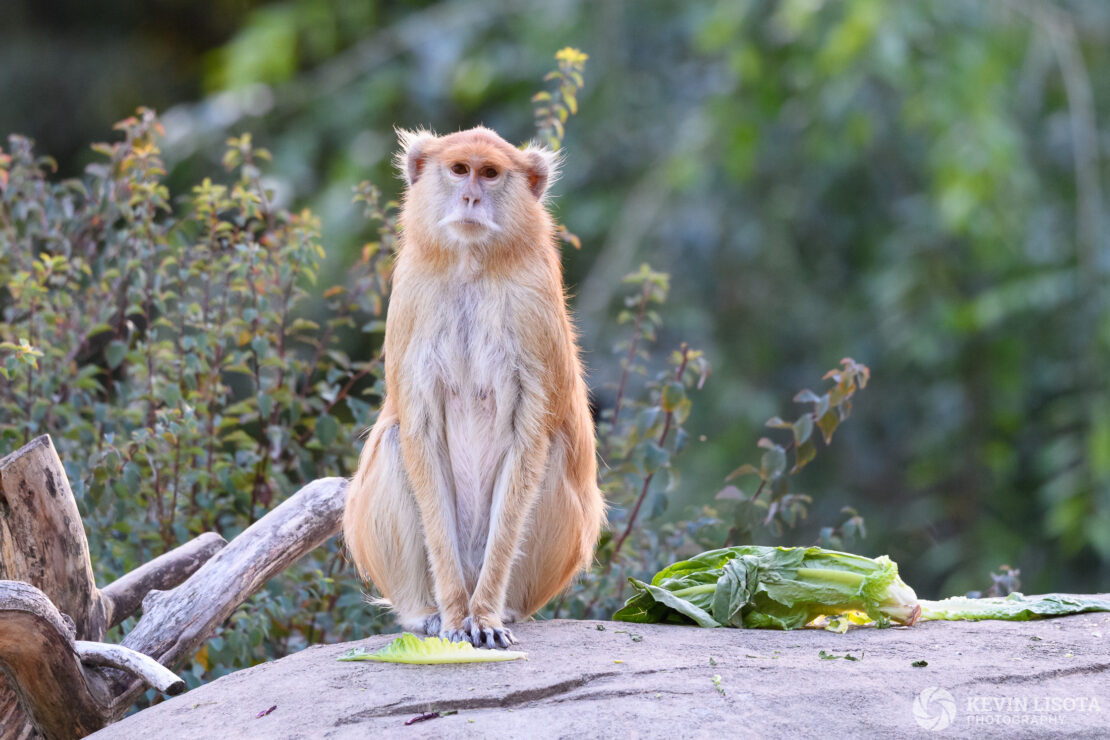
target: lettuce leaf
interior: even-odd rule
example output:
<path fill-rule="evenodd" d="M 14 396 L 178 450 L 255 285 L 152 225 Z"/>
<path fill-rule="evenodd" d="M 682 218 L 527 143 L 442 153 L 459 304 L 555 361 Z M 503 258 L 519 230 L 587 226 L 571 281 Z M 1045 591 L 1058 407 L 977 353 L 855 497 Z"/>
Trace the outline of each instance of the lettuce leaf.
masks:
<path fill-rule="evenodd" d="M 352 648 L 337 659 L 341 661 L 370 661 L 415 664 L 445 664 L 506 661 L 526 658 L 526 652 L 489 649 L 479 649 L 467 642 L 453 642 L 437 637 L 420 638 L 410 633 L 405 633 L 377 652 L 368 652 L 363 648 Z"/>
<path fill-rule="evenodd" d="M 820 548 L 739 546 L 710 551 L 666 567 L 654 576 L 650 584 L 630 578 L 637 591 L 614 616 L 615 620 L 638 622 L 692 622 L 704 627 L 721 627 L 797 629 L 824 615 L 861 614 L 884 625 L 891 621 L 912 625 L 919 613 L 916 594 L 899 578 L 896 564 L 885 556 L 874 559 Z"/>
<path fill-rule="evenodd" d="M 1047 617 L 1098 611 L 1110 611 L 1110 600 L 1090 597 L 1061 594 L 1049 594 L 1029 596 L 1016 592 L 1004 597 L 971 599 L 963 597 L 954 597 L 937 601 L 920 600 L 922 611 L 921 618 L 926 620 L 971 621 L 990 619 L 995 620 L 1026 621 Z"/>

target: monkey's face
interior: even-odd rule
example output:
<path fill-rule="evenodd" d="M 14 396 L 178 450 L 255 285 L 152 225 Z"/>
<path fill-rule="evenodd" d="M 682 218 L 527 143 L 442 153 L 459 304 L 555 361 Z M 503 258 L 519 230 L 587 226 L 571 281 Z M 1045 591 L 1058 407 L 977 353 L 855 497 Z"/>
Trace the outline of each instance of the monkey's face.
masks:
<path fill-rule="evenodd" d="M 465 151 L 447 151 L 435 162 L 441 170 L 438 174 L 441 192 L 441 217 L 437 225 L 457 240 L 464 243 L 483 242 L 493 235 L 503 230 L 501 223 L 506 203 L 505 182 L 512 164 L 503 157 L 489 156 L 497 152 Z"/>
<path fill-rule="evenodd" d="M 411 133 L 399 131 L 403 148 L 397 162 L 403 167 L 409 187 L 406 203 L 410 214 L 443 241 L 463 247 L 480 247 L 510 234 L 532 217 L 542 200 L 558 163 L 556 155 L 546 149 L 531 147 L 519 151 L 491 130 L 480 127 L 441 137 L 422 132 Z"/>

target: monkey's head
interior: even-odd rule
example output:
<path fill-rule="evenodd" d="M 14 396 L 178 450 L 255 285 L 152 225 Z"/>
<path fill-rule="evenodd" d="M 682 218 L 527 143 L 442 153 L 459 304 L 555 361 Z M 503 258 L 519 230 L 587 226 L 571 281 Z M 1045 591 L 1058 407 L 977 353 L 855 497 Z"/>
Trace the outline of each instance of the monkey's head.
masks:
<path fill-rule="evenodd" d="M 544 201 L 549 185 L 556 179 L 559 162 L 557 154 L 543 147 L 529 146 L 522 150 L 511 145 L 490 129 L 478 127 L 440 137 L 425 131 L 397 131 L 402 146 L 396 162 L 408 185 L 405 198 L 406 229 L 416 229 L 439 242 L 459 246 L 483 246 L 505 239 L 510 241 L 520 236 L 520 232 L 546 219 Z"/>

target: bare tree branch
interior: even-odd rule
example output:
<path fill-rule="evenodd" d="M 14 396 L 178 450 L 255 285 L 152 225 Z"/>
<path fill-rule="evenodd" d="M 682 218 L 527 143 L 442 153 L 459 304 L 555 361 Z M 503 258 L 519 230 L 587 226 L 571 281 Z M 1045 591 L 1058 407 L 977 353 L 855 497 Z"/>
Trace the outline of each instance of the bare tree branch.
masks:
<path fill-rule="evenodd" d="M 174 588 L 185 580 L 227 544 L 219 534 L 210 532 L 201 535 L 171 551 L 162 555 L 121 577 L 99 591 L 106 604 L 108 627 L 116 626 L 138 610 L 146 594 L 152 590 L 166 590 Z"/>
<path fill-rule="evenodd" d="M 74 646 L 80 661 L 86 665 L 111 667 L 123 670 L 141 679 L 147 685 L 161 692 L 172 696 L 182 693 L 186 688 L 185 681 L 150 657 L 120 645 L 106 643 L 85 641 L 75 641 Z"/>

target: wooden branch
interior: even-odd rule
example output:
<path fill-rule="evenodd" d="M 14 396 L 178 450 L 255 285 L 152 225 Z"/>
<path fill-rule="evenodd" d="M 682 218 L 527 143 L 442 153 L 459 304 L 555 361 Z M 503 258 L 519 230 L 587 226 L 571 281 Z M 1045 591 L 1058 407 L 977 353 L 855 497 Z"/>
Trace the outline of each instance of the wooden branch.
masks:
<path fill-rule="evenodd" d="M 34 439 L 26 445 L 0 460 L 0 579 L 25 582 L 39 588 L 53 604 L 75 624 L 78 638 L 101 640 L 107 628 L 105 610 L 95 587 L 87 540 L 76 503 L 63 467 L 49 435 Z M 0 677 L 0 738 L 21 738 L 32 734 L 32 726 L 7 678 Z"/>
<path fill-rule="evenodd" d="M 79 638 L 101 640 L 107 628 L 106 613 L 96 591 L 85 531 L 65 471 L 49 436 L 42 435 L 0 461 L 0 579 L 24 581 L 41 590 L 57 609 L 72 618 Z"/>
<path fill-rule="evenodd" d="M 146 594 L 152 590 L 169 590 L 183 582 L 228 543 L 218 533 L 208 532 L 162 555 L 132 571 L 100 590 L 101 597 L 105 603 L 108 627 L 116 626 L 138 610 Z"/>
<path fill-rule="evenodd" d="M 75 641 L 74 645 L 80 661 L 86 665 L 113 667 L 126 671 L 142 680 L 147 685 L 163 693 L 173 696 L 182 693 L 186 686 L 184 681 L 174 673 L 150 657 L 120 645 L 106 643 L 85 641 Z"/>
<path fill-rule="evenodd" d="M 109 626 L 115 625 L 137 610 L 145 594 L 152 589 L 166 589 L 178 586 L 226 543 L 217 534 L 205 534 L 137 569 L 101 591 L 95 587 L 87 539 L 64 468 L 49 436 L 42 435 L 0 461 L 0 578 L 35 586 L 69 626 L 69 660 L 74 660 L 73 639 L 101 641 Z M 41 711 L 45 705 L 26 704 L 27 687 L 18 687 L 16 674 L 11 670 L 0 676 L 0 738 L 26 738 L 35 733 L 26 709 Z M 77 702 L 78 725 L 88 725 L 89 714 Z M 35 720 L 39 725 L 52 726 L 55 721 L 39 716 Z M 84 672 L 78 662 L 78 673 L 100 677 L 100 671 Z M 16 621 L 25 624 L 29 618 L 23 610 Z M 41 643 L 40 649 L 56 649 L 56 643 Z M 71 690 L 63 686 L 53 687 L 64 696 Z M 42 660 L 57 660 L 46 655 Z"/>
<path fill-rule="evenodd" d="M 184 683 L 168 670 L 190 658 L 239 605 L 274 576 L 339 530 L 347 481 L 340 478 L 321 479 L 307 485 L 228 544 L 216 534 L 206 534 L 138 568 L 100 591 L 95 586 L 85 533 L 66 475 L 50 438 L 42 436 L 0 461 L 0 579 L 0 623 L 0 738 L 24 740 L 36 731 L 48 738 L 79 738 L 122 716 L 148 684 L 170 694 L 184 690 Z M 108 627 L 135 613 L 141 603 L 144 615 L 120 647 L 100 643 Z"/>
<path fill-rule="evenodd" d="M 43 592 L 28 584 L 12 581 L 0 581 L 0 665 L 38 732 L 48 740 L 69 740 L 92 733 L 106 724 L 110 699 L 105 684 L 98 676 L 83 669 L 74 648 L 74 626 L 55 607 Z M 0 729 L 4 737 L 24 735 L 23 717 L 7 717 Z"/>
<path fill-rule="evenodd" d="M 264 586 L 267 581 L 337 532 L 340 526 L 347 482 L 345 478 L 324 478 L 310 483 L 251 526 L 204 564 L 186 581 L 171 591 L 152 590 L 143 601 L 143 617 L 121 644 L 154 658 L 172 670 L 191 657 L 240 604 Z M 130 677 L 116 676 L 112 682 L 112 694 L 118 699 L 112 719 L 118 719 L 143 690 L 143 685 Z"/>

